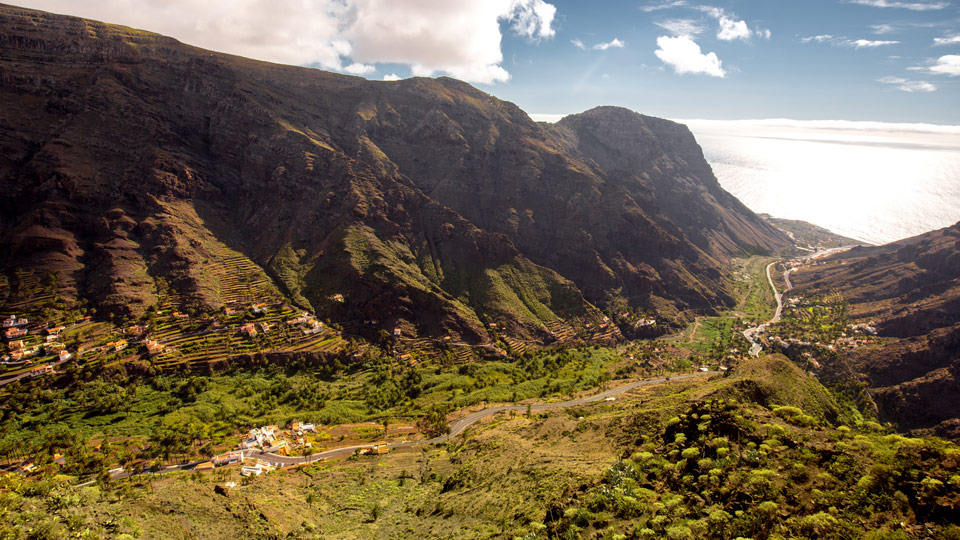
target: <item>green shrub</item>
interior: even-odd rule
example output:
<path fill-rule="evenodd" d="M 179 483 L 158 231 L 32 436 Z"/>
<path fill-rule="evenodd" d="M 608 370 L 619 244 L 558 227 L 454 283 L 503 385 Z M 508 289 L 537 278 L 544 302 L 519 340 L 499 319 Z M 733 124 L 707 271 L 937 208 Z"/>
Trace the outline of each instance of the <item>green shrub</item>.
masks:
<path fill-rule="evenodd" d="M 693 531 L 689 527 L 681 525 L 666 528 L 666 538 L 670 540 L 694 540 L 695 538 Z"/>
<path fill-rule="evenodd" d="M 840 522 L 831 514 L 824 512 L 819 512 L 815 514 L 789 519 L 788 523 L 794 531 L 796 533 L 813 538 L 822 538 L 837 530 Z"/>
<path fill-rule="evenodd" d="M 770 501 L 764 501 L 759 504 L 757 508 L 761 513 L 768 515 L 772 515 L 776 513 L 778 509 L 778 505 L 774 502 Z"/>

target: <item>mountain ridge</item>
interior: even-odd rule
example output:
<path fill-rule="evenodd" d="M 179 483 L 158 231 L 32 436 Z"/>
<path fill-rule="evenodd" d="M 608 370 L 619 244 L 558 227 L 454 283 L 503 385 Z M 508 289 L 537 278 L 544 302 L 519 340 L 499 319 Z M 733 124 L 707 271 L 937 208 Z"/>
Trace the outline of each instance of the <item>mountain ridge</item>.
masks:
<path fill-rule="evenodd" d="M 960 222 L 951 226 L 881 246 L 859 246 L 797 271 L 793 278 L 800 295 L 826 290 L 839 292 L 849 304 L 850 317 L 860 322 L 871 324 L 884 340 L 880 346 L 863 348 L 840 355 L 836 360 L 825 364 L 827 377 L 858 378 L 870 391 L 882 419 L 895 422 L 903 429 L 952 438 L 960 437 L 960 422 L 956 414 L 960 389 L 960 246 Z"/>
<path fill-rule="evenodd" d="M 511 334 L 546 340 L 545 323 L 557 319 L 599 321 L 602 313 L 650 313 L 671 321 L 687 310 L 712 311 L 733 300 L 721 274 L 725 259 L 739 253 L 776 250 L 790 241 L 720 189 L 688 129 L 618 109 L 614 114 L 643 132 L 644 147 L 619 152 L 650 152 L 654 160 L 631 159 L 615 170 L 604 170 L 597 147 L 564 150 L 576 128 L 559 136 L 579 115 L 552 129 L 538 125 L 519 108 L 449 78 L 380 82 L 304 68 L 271 64 L 197 49 L 157 34 L 0 5 L 2 104 L 17 113 L 0 124 L 2 206 L 6 218 L 0 221 L 0 252 L 6 256 L 8 275 L 25 269 L 58 272 L 60 295 L 67 299 L 91 298 L 104 311 L 138 318 L 154 301 L 158 276 L 205 310 L 221 307 L 208 267 L 218 242 L 228 244 L 262 268 L 291 300 L 337 322 L 376 321 L 428 336 L 452 334 L 475 343 L 490 339 L 483 325 L 499 320 Z M 678 210 L 677 200 L 695 201 L 697 220 Z M 610 149 L 614 131 L 592 136 Z M 662 149 L 678 143 L 684 148 L 676 157 Z M 342 304 L 328 300 L 339 293 L 349 299 Z M 611 112 L 594 110 L 581 119 Z"/>

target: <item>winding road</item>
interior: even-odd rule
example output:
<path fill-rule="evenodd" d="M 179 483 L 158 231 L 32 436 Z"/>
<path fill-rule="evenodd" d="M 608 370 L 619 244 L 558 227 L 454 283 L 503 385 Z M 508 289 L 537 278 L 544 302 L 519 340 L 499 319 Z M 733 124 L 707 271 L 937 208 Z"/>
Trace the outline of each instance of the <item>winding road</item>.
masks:
<path fill-rule="evenodd" d="M 579 406 L 610 399 L 636 388 L 675 381 L 720 374 L 719 370 L 641 380 L 630 383 L 586 397 L 560 402 L 529 405 L 533 412 Z M 527 405 L 500 405 L 486 408 L 451 422 L 448 433 L 431 439 L 416 441 L 407 441 L 388 443 L 388 448 L 392 449 L 444 443 L 461 434 L 470 426 L 489 416 L 506 411 L 527 411 Z M 257 450 L 244 450 L 244 458 L 257 458 L 277 466 L 288 466 L 350 456 L 358 450 L 372 448 L 371 443 L 331 449 L 307 456 L 284 456 Z M 167 466 L 158 472 L 144 471 L 139 475 L 145 475 L 192 470 L 203 461 Z M 138 474 L 125 470 L 113 470 L 110 479 L 127 478 Z M 89 482 L 81 485 L 88 485 L 93 482 Z"/>
<path fill-rule="evenodd" d="M 766 270 L 766 274 L 768 282 L 776 298 L 777 306 L 774 317 L 768 321 L 755 327 L 744 330 L 743 334 L 752 345 L 749 351 L 750 355 L 755 357 L 758 356 L 763 347 L 757 336 L 764 331 L 768 325 L 779 322 L 781 318 L 783 307 L 782 298 L 785 293 L 791 291 L 793 286 L 789 275 L 797 269 L 792 267 L 784 273 L 783 277 L 786 287 L 783 292 L 778 292 L 771 275 L 771 269 L 778 261 L 774 261 L 767 265 Z M 822 249 L 818 250 L 814 254 L 804 257 L 802 261 L 806 262 L 849 250 L 858 246 L 854 245 L 848 245 L 834 248 Z"/>
<path fill-rule="evenodd" d="M 767 264 L 766 271 L 766 276 L 769 284 L 775 296 L 777 307 L 774 316 L 768 321 L 757 326 L 746 329 L 743 333 L 744 337 L 752 343 L 749 353 L 752 357 L 757 357 L 763 348 L 758 336 L 761 333 L 771 324 L 779 322 L 782 316 L 783 304 L 782 299 L 784 294 L 792 289 L 792 284 L 788 276 L 796 269 L 792 268 L 786 271 L 783 276 L 786 286 L 783 292 L 779 292 L 772 279 L 771 270 L 777 261 Z"/>
<path fill-rule="evenodd" d="M 720 374 L 719 370 L 636 381 L 583 398 L 559 402 L 529 405 L 532 412 L 580 406 L 608 399 L 640 387 L 663 383 L 669 381 L 683 380 L 703 376 Z M 527 411 L 527 405 L 502 405 L 486 408 L 449 423 L 449 433 L 428 440 L 387 443 L 390 449 L 435 444 L 446 442 L 462 433 L 470 426 L 489 416 L 506 411 Z M 289 457 L 258 451 L 245 451 L 245 456 L 259 458 L 274 464 L 289 465 L 317 461 L 350 455 L 359 449 L 370 448 L 372 444 L 364 444 L 333 449 L 302 457 Z"/>
<path fill-rule="evenodd" d="M 28 370 L 15 376 L 5 379 L 0 380 L 0 387 L 4 386 L 23 379 L 28 379 L 37 376 L 34 372 Z M 70 356 L 72 357 L 62 360 L 57 360 L 47 365 L 54 367 L 58 367 L 72 359 L 74 355 Z M 37 363 L 37 367 L 43 367 L 43 366 Z"/>

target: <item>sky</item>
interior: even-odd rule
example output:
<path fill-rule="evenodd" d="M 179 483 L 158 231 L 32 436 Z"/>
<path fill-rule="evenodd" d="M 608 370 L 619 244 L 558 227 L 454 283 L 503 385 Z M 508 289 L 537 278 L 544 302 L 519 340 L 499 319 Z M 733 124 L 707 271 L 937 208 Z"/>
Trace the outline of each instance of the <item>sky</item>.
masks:
<path fill-rule="evenodd" d="M 204 0 L 18 0 L 17 5 L 153 30 L 204 48 L 276 62 L 315 67 L 380 80 L 446 75 L 463 79 L 500 98 L 516 103 L 537 119 L 553 119 L 600 105 L 619 105 L 653 116 L 722 120 L 785 118 L 800 120 L 837 120 L 960 125 L 960 0 L 727 0 L 702 3 L 696 0 L 548 0 Z"/>

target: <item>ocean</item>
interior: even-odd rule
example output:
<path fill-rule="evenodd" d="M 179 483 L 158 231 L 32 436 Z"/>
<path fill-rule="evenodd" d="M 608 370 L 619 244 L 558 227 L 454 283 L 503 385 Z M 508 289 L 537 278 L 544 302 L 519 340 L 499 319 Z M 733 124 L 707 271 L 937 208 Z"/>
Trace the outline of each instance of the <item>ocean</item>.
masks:
<path fill-rule="evenodd" d="M 960 221 L 960 126 L 863 122 L 770 120 L 736 121 L 677 120 L 688 125 L 696 137 L 722 186 L 755 211 L 778 217 L 808 221 L 845 236 L 869 243 L 881 244 L 951 225 Z"/>

